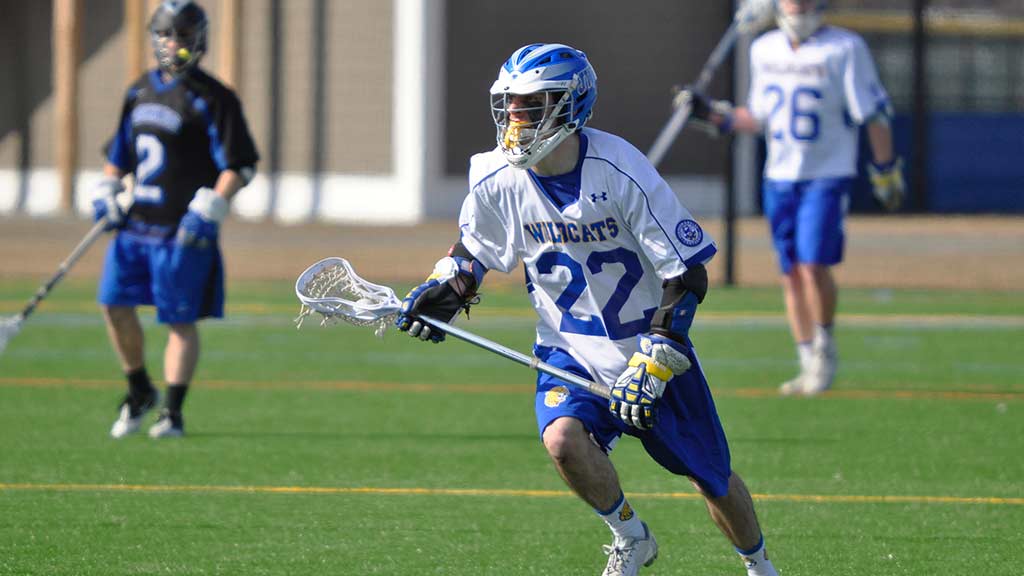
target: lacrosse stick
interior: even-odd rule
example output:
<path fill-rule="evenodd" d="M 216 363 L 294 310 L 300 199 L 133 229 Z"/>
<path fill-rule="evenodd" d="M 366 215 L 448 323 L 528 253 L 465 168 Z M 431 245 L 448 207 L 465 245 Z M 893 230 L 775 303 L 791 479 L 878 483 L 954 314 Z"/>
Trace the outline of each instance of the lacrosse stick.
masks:
<path fill-rule="evenodd" d="M 107 220 L 105 216 L 97 221 L 64 261 L 59 266 L 55 274 L 37 290 L 35 294 L 21 312 L 13 317 L 5 318 L 0 318 L 0 354 L 4 351 L 9 341 L 19 333 L 24 322 L 33 312 L 39 304 L 63 278 L 70 269 L 105 231 Z"/>
<path fill-rule="evenodd" d="M 697 81 L 693 85 L 693 92 L 703 93 L 709 85 L 716 71 L 731 51 L 738 38 L 743 34 L 755 32 L 766 24 L 774 13 L 774 0 L 745 0 L 735 14 L 730 26 L 720 39 L 700 71 Z M 689 119 L 693 110 L 692 99 L 676 99 L 673 103 L 675 109 L 669 120 L 663 127 L 646 156 L 653 166 L 657 167 Z"/>
<path fill-rule="evenodd" d="M 321 315 L 321 325 L 339 321 L 344 321 L 357 326 L 374 326 L 377 336 L 381 337 L 400 312 L 402 304 L 391 288 L 369 282 L 358 276 L 348 261 L 342 258 L 333 257 L 324 259 L 307 268 L 296 281 L 295 292 L 303 306 L 295 322 L 300 326 L 305 318 L 315 313 Z M 424 315 L 417 315 L 419 319 L 448 334 L 535 370 L 561 379 L 605 398 L 609 398 L 610 393 L 608 387 L 566 371 L 440 320 Z"/>

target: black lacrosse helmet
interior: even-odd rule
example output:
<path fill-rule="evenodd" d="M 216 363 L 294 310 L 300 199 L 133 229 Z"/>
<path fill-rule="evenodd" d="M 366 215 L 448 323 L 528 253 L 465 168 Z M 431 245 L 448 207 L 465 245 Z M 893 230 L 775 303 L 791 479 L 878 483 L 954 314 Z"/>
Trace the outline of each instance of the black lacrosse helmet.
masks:
<path fill-rule="evenodd" d="M 164 0 L 158 7 L 151 18 L 149 26 L 155 56 L 160 69 L 173 76 L 179 76 L 197 64 L 207 49 L 208 20 L 204 10 L 199 6 L 190 0 Z M 173 39 L 176 46 L 172 49 L 168 42 Z"/>

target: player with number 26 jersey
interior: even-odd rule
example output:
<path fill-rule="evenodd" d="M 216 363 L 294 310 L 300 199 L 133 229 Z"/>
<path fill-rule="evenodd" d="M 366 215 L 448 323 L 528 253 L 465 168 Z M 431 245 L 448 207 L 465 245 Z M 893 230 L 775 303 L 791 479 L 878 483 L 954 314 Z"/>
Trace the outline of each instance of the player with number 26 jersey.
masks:
<path fill-rule="evenodd" d="M 880 82 L 868 49 L 861 37 L 841 28 L 824 26 L 812 40 L 792 49 L 786 33 L 779 29 L 765 33 L 754 41 L 751 47 L 751 83 L 748 101 L 749 112 L 763 127 L 766 137 L 770 139 L 765 168 L 765 178 L 777 181 L 797 181 L 856 176 L 859 126 L 889 108 L 888 97 Z"/>
<path fill-rule="evenodd" d="M 801 366 L 797 376 L 780 384 L 779 390 L 782 395 L 816 395 L 831 388 L 838 369 L 838 353 L 833 331 L 839 292 L 831 268 L 843 261 L 846 240 L 845 217 L 856 176 L 860 133 L 866 134 L 871 156 L 867 168 L 874 194 L 885 210 L 898 210 L 905 191 L 901 160 L 895 153 L 890 119 L 893 111 L 864 40 L 853 31 L 823 24 L 826 0 L 775 0 L 777 29 L 762 34 L 750 47 L 750 87 L 747 106 L 735 108 L 727 102 L 712 102 L 703 94 L 685 93 L 694 104 L 694 118 L 711 123 L 718 133 L 739 132 L 764 135 L 767 153 L 764 171 L 763 204 L 778 262 L 789 324 Z"/>
<path fill-rule="evenodd" d="M 617 136 L 591 128 L 580 130 L 581 152 L 575 169 L 564 179 L 578 182 L 578 194 L 561 196 L 558 192 L 568 188 L 545 187 L 545 177 L 510 166 L 499 148 L 472 157 L 469 177 L 471 190 L 464 203 L 460 217 L 461 241 L 486 268 L 509 272 L 522 260 L 525 268 L 528 290 L 538 314 L 537 345 L 563 348 L 601 380 L 610 383 L 620 376 L 623 364 L 635 350 L 635 336 L 648 330 L 661 294 L 663 280 L 683 274 L 689 267 L 707 262 L 716 253 L 715 245 L 647 160 L 634 146 Z M 506 222 L 517 223 L 506 229 Z"/>

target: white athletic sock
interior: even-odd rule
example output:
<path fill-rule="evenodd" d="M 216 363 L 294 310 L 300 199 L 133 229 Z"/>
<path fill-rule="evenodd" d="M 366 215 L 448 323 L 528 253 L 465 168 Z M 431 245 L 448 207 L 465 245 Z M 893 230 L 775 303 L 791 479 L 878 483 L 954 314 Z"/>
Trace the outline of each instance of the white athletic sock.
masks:
<path fill-rule="evenodd" d="M 737 548 L 736 550 L 745 564 L 748 576 L 779 576 L 767 556 L 764 544 L 764 538 L 762 536 L 757 546 L 753 549 L 749 551 L 744 551 Z"/>
<path fill-rule="evenodd" d="M 813 347 L 822 350 L 827 349 L 832 347 L 833 334 L 833 325 L 815 325 L 814 328 Z"/>
<path fill-rule="evenodd" d="M 807 372 L 811 363 L 813 350 L 812 341 L 808 341 L 804 342 L 797 343 L 797 348 L 800 365 L 802 372 Z"/>
<path fill-rule="evenodd" d="M 643 526 L 638 516 L 625 498 L 621 492 L 619 498 L 609 511 L 605 511 L 595 510 L 604 520 L 611 530 L 617 539 L 628 538 L 642 538 L 646 535 Z"/>

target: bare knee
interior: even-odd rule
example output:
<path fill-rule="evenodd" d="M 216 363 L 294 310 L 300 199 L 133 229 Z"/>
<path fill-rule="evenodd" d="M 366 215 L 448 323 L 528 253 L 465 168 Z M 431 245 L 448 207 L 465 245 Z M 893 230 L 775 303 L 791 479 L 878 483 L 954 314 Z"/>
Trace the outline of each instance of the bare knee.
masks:
<path fill-rule="evenodd" d="M 174 324 L 170 324 L 168 328 L 171 334 L 181 339 L 186 340 L 194 339 L 197 334 L 196 323 L 176 323 Z"/>
<path fill-rule="evenodd" d="M 587 443 L 591 442 L 587 433 L 579 420 L 572 418 L 560 418 L 548 425 L 543 434 L 543 443 L 550 457 L 557 462 L 564 462 L 586 447 Z"/>
<path fill-rule="evenodd" d="M 114 306 L 104 305 L 102 308 L 103 315 L 108 324 L 115 327 L 120 327 L 132 324 L 136 322 L 136 317 L 135 308 L 130 306 Z"/>

